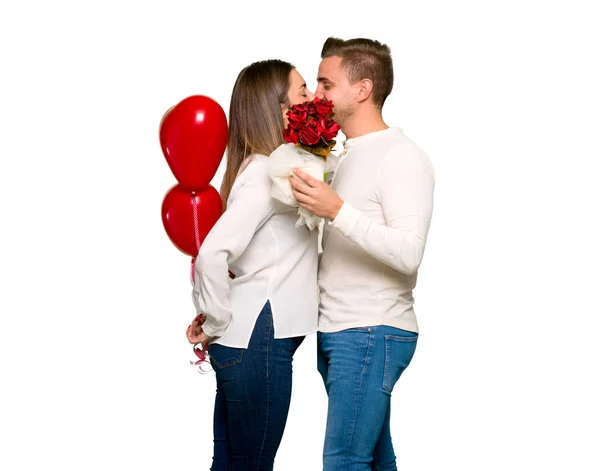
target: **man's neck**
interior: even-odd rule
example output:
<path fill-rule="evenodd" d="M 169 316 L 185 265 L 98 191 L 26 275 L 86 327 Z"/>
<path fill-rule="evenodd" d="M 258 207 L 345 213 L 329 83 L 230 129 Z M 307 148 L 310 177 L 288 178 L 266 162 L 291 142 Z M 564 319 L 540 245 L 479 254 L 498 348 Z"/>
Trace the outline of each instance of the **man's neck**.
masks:
<path fill-rule="evenodd" d="M 374 108 L 360 110 L 354 113 L 341 129 L 347 139 L 359 137 L 369 133 L 383 130 L 388 128 L 387 124 L 383 121 L 381 110 Z"/>

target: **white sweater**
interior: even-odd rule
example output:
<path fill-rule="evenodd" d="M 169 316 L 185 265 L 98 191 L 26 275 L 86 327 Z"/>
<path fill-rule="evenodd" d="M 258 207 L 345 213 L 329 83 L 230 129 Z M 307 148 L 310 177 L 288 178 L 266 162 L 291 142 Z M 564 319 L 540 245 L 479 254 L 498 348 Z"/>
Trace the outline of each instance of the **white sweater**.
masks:
<path fill-rule="evenodd" d="M 333 332 L 356 327 L 386 325 L 418 333 L 418 326 L 413 307 L 413 290 L 416 285 L 417 272 L 422 259 L 433 210 L 434 171 L 426 154 L 397 128 L 390 128 L 347 140 L 334 175 L 332 186 L 344 203 L 334 221 L 324 225 L 323 250 L 318 277 L 320 290 L 319 331 Z"/>
<path fill-rule="evenodd" d="M 207 315 L 203 328 L 207 335 L 217 337 L 214 343 L 240 348 L 247 348 L 257 318 L 266 301 L 270 300 L 273 316 L 275 339 L 307 335 L 317 330 L 318 305 L 317 274 L 318 252 L 317 244 L 318 232 L 308 230 L 306 226 L 296 227 L 297 209 L 284 204 L 271 197 L 272 179 L 267 175 L 266 156 L 252 156 L 252 161 L 237 178 L 229 196 L 227 209 L 202 243 L 197 259 L 193 298 L 197 311 Z M 228 268 L 237 276 L 232 281 L 228 275 Z"/>

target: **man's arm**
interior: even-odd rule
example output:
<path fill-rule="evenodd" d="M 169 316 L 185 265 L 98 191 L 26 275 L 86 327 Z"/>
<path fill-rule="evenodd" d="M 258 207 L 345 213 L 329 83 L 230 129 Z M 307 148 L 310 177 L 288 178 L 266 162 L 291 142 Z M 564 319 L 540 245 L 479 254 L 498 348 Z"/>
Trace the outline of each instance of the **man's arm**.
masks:
<path fill-rule="evenodd" d="M 409 275 L 416 273 L 422 259 L 433 208 L 434 176 L 427 158 L 419 149 L 409 144 L 397 147 L 388 156 L 380 171 L 377 186 L 377 196 L 381 205 L 386 223 L 382 224 L 377 223 L 349 204 L 341 200 L 333 190 L 314 181 L 309 181 L 307 186 L 297 182 L 292 182 L 299 204 L 319 216 L 330 218 L 329 223 L 373 257 L 401 272 Z M 302 174 L 297 175 L 306 181 Z"/>

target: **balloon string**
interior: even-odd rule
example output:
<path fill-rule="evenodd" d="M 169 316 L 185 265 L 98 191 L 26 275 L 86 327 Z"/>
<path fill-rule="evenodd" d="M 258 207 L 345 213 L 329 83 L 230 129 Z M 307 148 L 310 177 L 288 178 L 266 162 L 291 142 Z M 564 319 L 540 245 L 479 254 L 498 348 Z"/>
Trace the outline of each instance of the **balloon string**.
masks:
<path fill-rule="evenodd" d="M 199 359 L 196 361 L 190 361 L 190 364 L 196 368 L 200 374 L 208 373 L 211 369 L 205 369 L 204 364 L 208 365 L 208 368 L 210 368 L 210 364 L 207 357 L 207 351 L 202 346 L 194 345 L 193 351 Z M 193 194 L 191 196 L 193 208 L 194 228 L 196 247 L 196 254 L 198 253 L 200 246 L 200 240 L 198 218 L 198 210 L 196 196 L 197 195 Z M 191 263 L 191 276 L 192 284 L 195 285 L 195 264 L 197 257 L 193 257 Z M 198 314 L 200 327 L 204 322 L 205 316 L 202 314 Z"/>
<path fill-rule="evenodd" d="M 196 253 L 198 253 L 200 246 L 200 240 L 198 218 L 198 212 L 196 196 L 195 194 L 192 194 L 191 197 L 193 209 L 194 227 L 195 238 L 196 246 Z M 192 284 L 196 283 L 195 282 L 195 267 L 196 257 L 193 257 L 191 263 L 191 276 Z"/>
<path fill-rule="evenodd" d="M 194 224 L 195 238 L 197 252 L 199 250 L 200 246 L 200 237 L 199 233 L 198 216 L 198 212 L 196 196 L 193 193 L 192 198 L 192 202 L 194 210 L 193 216 L 194 218 Z"/>

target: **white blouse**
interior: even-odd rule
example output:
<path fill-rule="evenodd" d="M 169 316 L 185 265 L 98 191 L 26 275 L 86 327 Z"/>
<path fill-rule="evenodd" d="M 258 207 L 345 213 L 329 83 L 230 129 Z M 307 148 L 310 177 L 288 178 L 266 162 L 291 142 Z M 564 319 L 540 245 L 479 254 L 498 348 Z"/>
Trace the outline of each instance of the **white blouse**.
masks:
<path fill-rule="evenodd" d="M 267 172 L 267 157 L 256 154 L 234 183 L 228 201 L 227 209 L 214 226 L 202 244 L 197 258 L 193 299 L 197 312 L 206 314 L 203 332 L 215 338 L 214 343 L 236 348 L 247 348 L 256 321 L 266 301 L 270 300 L 273 317 L 275 339 L 308 335 L 317 331 L 318 307 L 317 268 L 318 260 L 318 230 L 309 231 L 306 226 L 296 227 L 297 209 L 284 204 L 271 197 L 272 182 Z M 228 269 L 235 275 L 235 279 L 229 278 Z"/>

